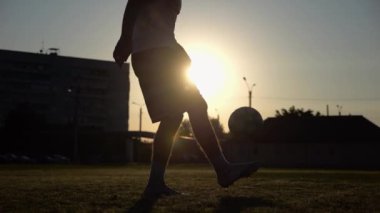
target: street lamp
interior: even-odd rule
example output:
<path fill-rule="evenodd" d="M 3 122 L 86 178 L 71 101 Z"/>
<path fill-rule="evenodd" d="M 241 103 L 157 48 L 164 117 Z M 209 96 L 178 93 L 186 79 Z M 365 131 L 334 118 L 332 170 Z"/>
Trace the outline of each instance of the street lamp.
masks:
<path fill-rule="evenodd" d="M 216 119 L 219 121 L 220 121 L 220 117 L 219 112 L 217 108 L 215 108 L 216 115 L 217 115 Z"/>
<path fill-rule="evenodd" d="M 249 84 L 246 78 L 247 77 L 243 77 L 243 79 L 247 87 L 248 91 L 249 107 L 252 107 L 252 90 L 255 85 L 256 87 L 256 84 L 254 83 L 251 85 Z"/>
<path fill-rule="evenodd" d="M 145 105 L 141 104 L 140 104 L 136 102 L 132 102 L 132 104 L 139 106 L 139 131 L 141 135 L 142 129 L 142 107 Z"/>
<path fill-rule="evenodd" d="M 132 104 L 139 106 L 139 131 L 140 135 L 139 135 L 137 143 L 136 142 L 135 140 L 133 143 L 133 149 L 132 147 L 133 153 L 133 161 L 136 162 L 137 160 L 138 146 L 137 144 L 142 142 L 142 136 L 141 138 L 142 132 L 142 107 L 145 105 L 141 104 L 140 104 L 136 102 L 132 102 Z"/>
<path fill-rule="evenodd" d="M 80 163 L 79 146 L 78 136 L 79 132 L 79 120 L 80 96 L 81 88 L 79 82 L 75 88 L 69 88 L 67 89 L 67 93 L 74 97 L 74 106 L 72 118 L 73 128 L 73 132 L 74 136 L 73 140 L 73 159 L 74 163 Z M 76 78 L 79 79 L 79 77 Z"/>

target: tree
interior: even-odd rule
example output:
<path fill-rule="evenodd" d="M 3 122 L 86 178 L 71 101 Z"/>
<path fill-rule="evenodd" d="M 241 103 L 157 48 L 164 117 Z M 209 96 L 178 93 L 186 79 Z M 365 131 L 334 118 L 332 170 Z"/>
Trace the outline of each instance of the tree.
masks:
<path fill-rule="evenodd" d="M 182 136 L 186 136 L 191 137 L 193 136 L 193 133 L 191 125 L 188 119 L 184 119 L 181 124 L 178 131 L 178 135 Z"/>
<path fill-rule="evenodd" d="M 307 109 L 309 110 L 305 110 L 302 108 L 296 108 L 295 106 L 291 106 L 288 110 L 284 108 L 280 110 L 276 110 L 275 118 L 276 117 L 285 117 L 289 118 L 304 117 L 312 117 L 321 116 L 321 113 L 318 111 L 314 112 L 313 110 Z"/>
<path fill-rule="evenodd" d="M 178 135 L 183 136 L 193 137 L 194 136 L 190 122 L 188 119 L 186 119 L 182 121 L 181 126 L 180 126 L 178 131 Z M 225 133 L 223 125 L 221 124 L 219 119 L 215 118 L 210 118 L 210 122 L 218 138 L 221 138 L 225 136 Z"/>
<path fill-rule="evenodd" d="M 224 128 L 220 121 L 220 119 L 216 118 L 211 118 L 210 121 L 211 124 L 214 130 L 214 131 L 218 138 L 222 138 L 226 136 L 226 134 L 224 130 Z"/>

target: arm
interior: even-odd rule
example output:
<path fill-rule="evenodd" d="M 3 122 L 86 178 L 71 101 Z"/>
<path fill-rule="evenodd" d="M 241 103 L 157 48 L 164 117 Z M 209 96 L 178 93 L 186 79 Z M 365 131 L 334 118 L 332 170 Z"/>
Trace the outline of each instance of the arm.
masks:
<path fill-rule="evenodd" d="M 142 4 L 146 1 L 142 0 L 128 0 L 128 2 L 124 13 L 122 27 L 121 38 L 127 38 L 130 40 L 132 36 L 134 25 L 137 18 L 138 14 L 140 11 Z"/>
<path fill-rule="evenodd" d="M 121 67 L 123 63 L 127 60 L 131 52 L 132 44 L 132 38 L 134 25 L 141 8 L 142 4 L 149 0 L 128 0 L 128 1 L 124 14 L 122 26 L 122 30 L 120 38 L 116 45 L 113 55 L 114 58 L 116 63 Z"/>

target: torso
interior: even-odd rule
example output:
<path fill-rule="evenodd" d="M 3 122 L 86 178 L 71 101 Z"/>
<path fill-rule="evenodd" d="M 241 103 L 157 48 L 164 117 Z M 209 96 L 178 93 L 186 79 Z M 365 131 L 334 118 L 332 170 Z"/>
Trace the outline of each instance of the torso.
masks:
<path fill-rule="evenodd" d="M 177 44 L 174 33 L 177 16 L 180 12 L 181 8 L 181 0 L 153 0 L 145 6 L 144 6 L 135 23 L 132 41 L 132 52 L 134 53 L 154 48 L 172 46 Z"/>

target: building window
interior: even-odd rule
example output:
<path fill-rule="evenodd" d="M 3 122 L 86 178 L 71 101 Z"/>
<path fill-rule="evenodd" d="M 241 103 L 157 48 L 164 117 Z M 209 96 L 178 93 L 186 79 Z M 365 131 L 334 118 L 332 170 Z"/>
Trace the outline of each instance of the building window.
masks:
<path fill-rule="evenodd" d="M 101 69 L 94 69 L 90 71 L 90 74 L 94 76 L 101 77 L 107 77 L 109 76 L 109 72 L 107 70 Z"/>

